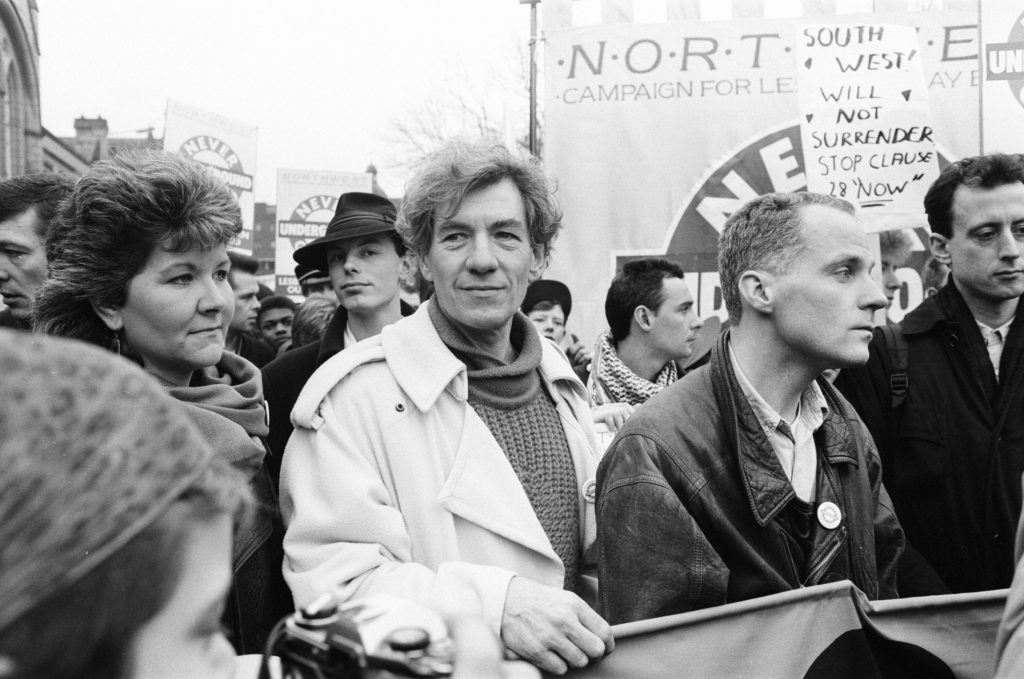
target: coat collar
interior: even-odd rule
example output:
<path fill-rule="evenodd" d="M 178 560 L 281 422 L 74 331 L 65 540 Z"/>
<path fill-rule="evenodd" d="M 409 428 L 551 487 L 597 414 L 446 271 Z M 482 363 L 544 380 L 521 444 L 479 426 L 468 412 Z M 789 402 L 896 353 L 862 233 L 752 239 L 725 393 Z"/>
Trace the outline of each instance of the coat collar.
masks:
<path fill-rule="evenodd" d="M 1001 384 L 996 381 L 995 373 L 992 369 L 985 342 L 974 316 L 952 278 L 937 294 L 923 302 L 900 322 L 904 335 L 921 335 L 941 330 L 945 332 L 951 348 L 958 347 L 971 376 L 979 385 L 991 401 L 1008 383 L 1016 388 L 1018 383 L 1011 380 Z M 1003 354 L 1002 369 L 1012 374 L 1017 370 L 1024 351 L 1024 315 L 1018 307 Z"/>
<path fill-rule="evenodd" d="M 753 514 L 759 525 L 765 526 L 796 496 L 792 485 L 785 473 L 753 410 L 742 391 L 728 356 L 729 330 L 721 334 L 712 350 L 709 368 L 715 397 L 728 437 L 729 445 L 736 455 L 742 483 Z M 818 383 L 829 409 L 822 426 L 815 435 L 815 441 L 824 451 L 818 458 L 831 465 L 842 463 L 858 464 L 854 435 L 848 423 L 848 412 L 827 380 L 819 378 Z"/>
<path fill-rule="evenodd" d="M 929 333 L 936 325 L 955 323 L 963 324 L 968 323 L 974 324 L 973 316 L 951 277 L 948 283 L 933 296 L 925 300 L 902 320 L 900 324 L 905 335 Z"/>
<path fill-rule="evenodd" d="M 428 412 L 446 389 L 458 400 L 466 401 L 468 397 L 468 379 L 466 367 L 445 346 L 430 320 L 427 305 L 433 301 L 427 300 L 412 314 L 385 328 L 379 336 L 365 340 L 328 358 L 311 376 L 302 390 L 292 411 L 293 419 L 298 426 L 312 427 L 316 416 L 316 410 L 327 395 L 345 376 L 362 364 L 385 360 L 397 383 L 421 412 Z M 542 343 L 541 376 L 549 384 L 562 383 L 574 392 L 582 404 L 587 402 L 586 389 L 572 370 L 567 358 L 553 342 L 545 339 Z"/>
<path fill-rule="evenodd" d="M 348 318 L 347 309 L 339 305 L 327 326 L 321 339 L 315 365 L 318 367 L 344 348 L 344 336 Z M 401 315 L 405 317 L 410 315 L 416 310 L 402 299 L 400 303 Z"/>
<path fill-rule="evenodd" d="M 426 300 L 413 315 L 385 328 L 380 338 L 388 365 L 399 385 L 418 409 L 425 412 L 431 408 L 442 393 L 447 390 L 458 400 L 465 401 L 468 396 L 468 380 L 466 366 L 454 356 L 441 339 L 429 318 L 428 307 L 434 300 Z M 549 383 L 564 381 L 585 401 L 587 391 L 573 371 L 569 362 L 553 342 L 544 339 L 540 367 L 542 378 Z"/>

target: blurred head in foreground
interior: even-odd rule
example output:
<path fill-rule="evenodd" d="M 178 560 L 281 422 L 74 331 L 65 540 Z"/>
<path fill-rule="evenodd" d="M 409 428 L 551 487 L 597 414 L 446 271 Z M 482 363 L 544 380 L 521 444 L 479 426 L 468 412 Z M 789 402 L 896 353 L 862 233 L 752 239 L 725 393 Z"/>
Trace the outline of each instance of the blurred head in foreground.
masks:
<path fill-rule="evenodd" d="M 243 479 L 215 458 L 179 405 L 150 377 L 129 362 L 79 342 L 37 336 L 28 341 L 0 332 L 0 373 L 5 376 L 5 396 L 0 401 L 0 599 L 0 678 L 48 679 L 57 677 L 139 679 L 168 676 L 215 678 L 232 676 L 235 656 L 219 625 L 231 576 L 232 525 L 249 504 Z"/>

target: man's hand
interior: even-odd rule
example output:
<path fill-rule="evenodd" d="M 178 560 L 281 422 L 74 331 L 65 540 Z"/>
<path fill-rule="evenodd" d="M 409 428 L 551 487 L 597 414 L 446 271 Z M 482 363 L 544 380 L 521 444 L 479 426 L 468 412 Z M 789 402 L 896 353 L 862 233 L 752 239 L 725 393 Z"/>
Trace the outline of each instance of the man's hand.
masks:
<path fill-rule="evenodd" d="M 583 342 L 578 341 L 566 349 L 566 354 L 569 359 L 572 366 L 588 365 L 592 359 L 592 354 Z"/>
<path fill-rule="evenodd" d="M 625 423 L 628 418 L 635 411 L 635 406 L 625 403 L 612 403 L 599 406 L 592 409 L 593 418 L 595 422 L 601 422 L 605 424 L 611 432 L 617 432 Z"/>
<path fill-rule="evenodd" d="M 549 673 L 563 675 L 569 667 L 580 668 L 612 651 L 615 645 L 610 626 L 574 593 L 541 584 L 524 577 L 517 576 L 510 580 L 501 625 L 501 637 L 508 649 Z"/>

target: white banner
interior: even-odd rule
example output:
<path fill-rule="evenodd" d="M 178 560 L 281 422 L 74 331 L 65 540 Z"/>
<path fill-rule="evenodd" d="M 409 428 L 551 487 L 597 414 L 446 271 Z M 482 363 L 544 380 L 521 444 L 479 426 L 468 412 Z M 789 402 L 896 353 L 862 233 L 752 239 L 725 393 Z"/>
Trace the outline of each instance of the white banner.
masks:
<path fill-rule="evenodd" d="M 622 261 L 640 256 L 662 255 L 682 264 L 702 317 L 726 316 L 717 277 L 717 238 L 728 214 L 749 198 L 768 192 L 806 189 L 808 179 L 801 136 L 796 47 L 801 26 L 813 23 L 910 26 L 916 29 L 927 92 L 910 98 L 928 104 L 939 163 L 979 152 L 977 11 L 954 10 L 904 11 L 708 21 L 673 21 L 647 24 L 623 22 L 573 27 L 556 22 L 574 14 L 572 0 L 545 0 L 545 164 L 557 182 L 565 229 L 557 242 L 547 277 L 565 281 L 575 297 L 569 329 L 590 341 L 606 324 L 603 307 L 608 284 Z M 911 288 L 921 285 L 916 270 L 901 270 Z M 892 74 L 878 72 L 879 82 Z M 911 291 L 904 300 L 920 299 Z"/>
<path fill-rule="evenodd" d="M 985 0 L 981 7 L 981 59 L 983 66 L 984 79 L 982 89 L 982 139 L 985 152 L 1024 153 L 1024 7 L 1020 0 Z"/>
<path fill-rule="evenodd" d="M 256 166 L 258 127 L 238 121 L 173 100 L 168 99 L 165 122 L 164 149 L 197 161 L 205 165 L 228 185 L 238 200 L 241 210 L 243 228 L 240 236 L 232 241 L 229 248 L 251 254 L 253 246 L 254 193 L 253 189 Z"/>
<path fill-rule="evenodd" d="M 295 273 L 294 251 L 309 242 L 324 235 L 328 224 L 334 215 L 339 195 L 352 191 L 372 192 L 372 175 L 364 172 L 340 172 L 305 170 L 279 169 L 277 175 L 277 231 L 275 253 L 275 293 L 291 296 L 301 302 L 301 292 Z"/>

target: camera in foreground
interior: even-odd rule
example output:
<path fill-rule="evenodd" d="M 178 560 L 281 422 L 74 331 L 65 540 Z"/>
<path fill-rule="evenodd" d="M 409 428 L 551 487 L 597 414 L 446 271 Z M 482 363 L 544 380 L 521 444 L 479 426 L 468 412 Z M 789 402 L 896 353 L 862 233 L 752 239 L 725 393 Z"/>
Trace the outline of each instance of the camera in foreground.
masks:
<path fill-rule="evenodd" d="M 322 595 L 312 603 L 283 619 L 271 635 L 259 679 L 269 679 L 268 660 L 271 655 L 280 657 L 283 679 L 385 679 L 389 677 L 442 677 L 451 675 L 454 648 L 443 622 L 438 615 L 420 605 L 394 597 L 380 596 L 338 605 L 332 595 Z"/>

